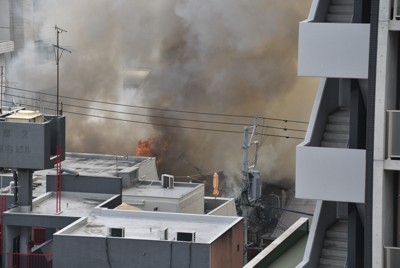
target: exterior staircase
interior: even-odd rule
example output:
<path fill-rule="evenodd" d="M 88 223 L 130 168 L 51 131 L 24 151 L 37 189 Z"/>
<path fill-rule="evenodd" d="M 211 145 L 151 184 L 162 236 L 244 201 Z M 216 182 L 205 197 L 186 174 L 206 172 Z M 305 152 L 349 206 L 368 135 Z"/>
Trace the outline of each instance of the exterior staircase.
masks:
<path fill-rule="evenodd" d="M 331 0 L 331 1 L 326 18 L 326 22 L 335 23 L 351 23 L 353 15 L 354 4 L 354 0 Z"/>
<path fill-rule="evenodd" d="M 328 229 L 325 236 L 319 264 L 319 268 L 342 268 L 346 267 L 347 259 L 348 233 L 348 224 L 346 220 L 338 220 L 335 224 Z"/>
<path fill-rule="evenodd" d="M 327 123 L 325 127 L 325 130 L 321 144 L 321 147 L 344 148 L 348 147 L 349 134 L 350 116 L 350 112 L 348 108 L 341 108 L 336 111 L 330 115 L 328 117 Z"/>

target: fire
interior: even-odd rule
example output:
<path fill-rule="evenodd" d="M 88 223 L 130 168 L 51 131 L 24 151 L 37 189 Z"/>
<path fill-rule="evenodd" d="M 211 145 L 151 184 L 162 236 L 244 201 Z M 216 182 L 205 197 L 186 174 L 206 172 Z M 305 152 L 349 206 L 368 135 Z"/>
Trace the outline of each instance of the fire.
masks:
<path fill-rule="evenodd" d="M 156 157 L 156 163 L 158 167 L 162 161 L 163 157 L 163 156 L 167 150 L 167 143 L 161 141 L 156 139 L 157 138 L 150 138 L 146 139 L 140 139 L 138 143 L 135 150 L 135 155 L 137 156 Z"/>

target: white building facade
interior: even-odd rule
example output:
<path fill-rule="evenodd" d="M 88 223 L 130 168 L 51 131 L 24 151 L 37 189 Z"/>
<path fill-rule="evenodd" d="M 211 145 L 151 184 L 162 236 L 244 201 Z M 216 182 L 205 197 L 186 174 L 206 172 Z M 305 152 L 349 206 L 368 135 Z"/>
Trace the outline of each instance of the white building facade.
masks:
<path fill-rule="evenodd" d="M 399 140 L 400 90 L 398 82 L 399 72 L 399 35 L 400 27 L 399 4 L 397 0 L 314 0 L 307 20 L 300 23 L 299 32 L 299 75 L 320 77 L 321 81 L 312 112 L 310 122 L 304 142 L 297 147 L 296 170 L 296 197 L 318 200 L 303 260 L 299 267 L 317 267 L 325 265 L 339 267 L 398 267 L 400 260 L 400 209 L 399 188 L 400 152 Z"/>

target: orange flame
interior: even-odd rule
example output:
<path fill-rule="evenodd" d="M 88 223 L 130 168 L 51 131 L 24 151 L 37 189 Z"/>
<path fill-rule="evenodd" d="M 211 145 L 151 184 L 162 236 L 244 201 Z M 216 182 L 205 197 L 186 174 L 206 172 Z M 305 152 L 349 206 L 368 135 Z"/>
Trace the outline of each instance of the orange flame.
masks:
<path fill-rule="evenodd" d="M 156 157 L 156 163 L 158 167 L 162 161 L 163 157 L 163 156 L 167 150 L 167 143 L 164 143 L 154 138 L 149 138 L 147 139 L 140 139 L 138 143 L 135 150 L 135 155 L 137 156 Z"/>

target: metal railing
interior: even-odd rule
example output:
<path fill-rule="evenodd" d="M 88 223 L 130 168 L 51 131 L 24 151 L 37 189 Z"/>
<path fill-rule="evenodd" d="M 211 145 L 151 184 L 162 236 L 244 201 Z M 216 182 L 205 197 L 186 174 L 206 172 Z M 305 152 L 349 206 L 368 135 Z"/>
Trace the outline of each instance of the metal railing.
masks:
<path fill-rule="evenodd" d="M 52 268 L 53 266 L 52 262 L 53 258 L 52 254 L 33 254 L 13 253 L 7 253 L 7 268 Z"/>

